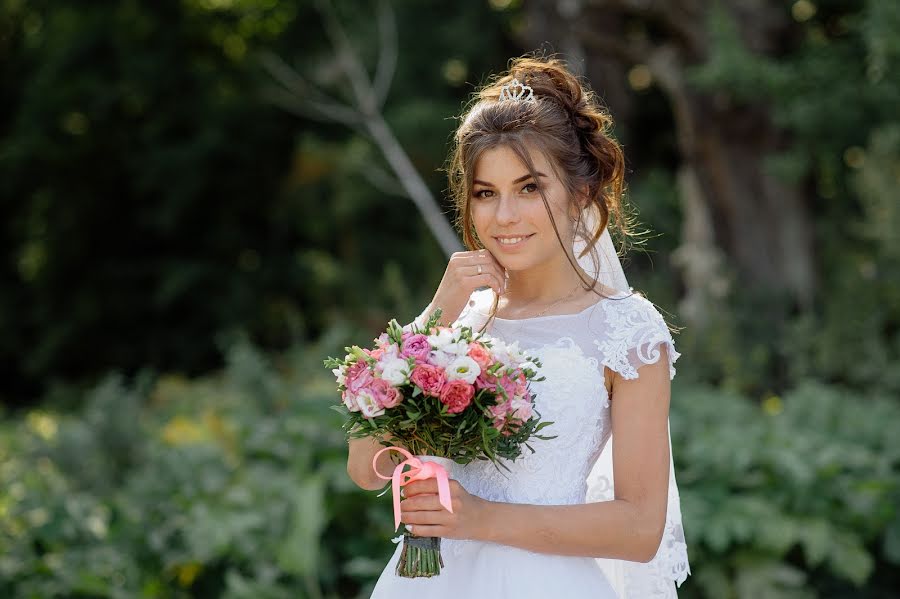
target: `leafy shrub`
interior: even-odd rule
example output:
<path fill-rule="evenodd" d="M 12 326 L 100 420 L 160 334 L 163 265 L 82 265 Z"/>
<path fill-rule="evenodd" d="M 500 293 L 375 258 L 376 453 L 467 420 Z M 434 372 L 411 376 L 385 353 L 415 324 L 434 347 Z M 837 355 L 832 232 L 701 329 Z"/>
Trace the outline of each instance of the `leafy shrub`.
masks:
<path fill-rule="evenodd" d="M 888 424 L 900 422 L 900 407 L 892 397 L 864 398 L 833 387 L 807 381 L 782 397 L 770 396 L 759 404 L 717 390 L 700 388 L 675 388 L 672 421 L 673 446 L 694 578 L 685 588 L 684 596 L 729 597 L 887 597 L 898 581 L 894 568 L 900 561 L 900 473 L 900 440 Z"/>
<path fill-rule="evenodd" d="M 339 415 L 327 407 L 337 400 L 334 379 L 320 364 L 323 356 L 336 354 L 350 336 L 341 332 L 278 356 L 265 356 L 243 341 L 227 352 L 227 367 L 215 376 L 194 379 L 145 373 L 129 382 L 114 374 L 86 394 L 78 411 L 39 410 L 0 420 L 0 597 L 215 597 L 226 598 L 366 597 L 393 550 L 389 496 L 358 490 L 346 474 L 346 447 Z M 900 562 L 900 443 L 889 427 L 900 420 L 900 409 L 892 399 L 855 396 L 836 388 L 807 382 L 781 397 L 769 397 L 760 404 L 711 388 L 680 384 L 674 389 L 672 432 L 693 574 L 680 590 L 681 597 L 887 597 L 897 585 L 896 563 Z"/>

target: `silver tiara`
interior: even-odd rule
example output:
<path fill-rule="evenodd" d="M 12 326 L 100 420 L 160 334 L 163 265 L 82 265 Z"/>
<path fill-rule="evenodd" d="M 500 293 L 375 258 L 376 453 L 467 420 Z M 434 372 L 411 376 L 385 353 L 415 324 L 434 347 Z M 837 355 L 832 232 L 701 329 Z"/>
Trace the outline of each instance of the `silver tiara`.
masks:
<path fill-rule="evenodd" d="M 536 102 L 534 95 L 533 90 L 530 86 L 520 83 L 516 77 L 510 83 L 502 86 L 500 96 L 498 101 L 529 102 Z"/>

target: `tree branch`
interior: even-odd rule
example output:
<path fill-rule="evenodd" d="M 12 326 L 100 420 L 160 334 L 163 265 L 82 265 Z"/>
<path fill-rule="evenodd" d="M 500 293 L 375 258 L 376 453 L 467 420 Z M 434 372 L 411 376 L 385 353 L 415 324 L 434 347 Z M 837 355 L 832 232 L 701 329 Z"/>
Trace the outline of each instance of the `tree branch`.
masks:
<path fill-rule="evenodd" d="M 398 49 L 396 23 L 393 10 L 387 0 L 380 0 L 378 6 L 378 13 L 377 17 L 379 36 L 379 56 L 373 85 L 377 108 L 381 109 L 384 105 L 395 71 L 398 58 Z"/>

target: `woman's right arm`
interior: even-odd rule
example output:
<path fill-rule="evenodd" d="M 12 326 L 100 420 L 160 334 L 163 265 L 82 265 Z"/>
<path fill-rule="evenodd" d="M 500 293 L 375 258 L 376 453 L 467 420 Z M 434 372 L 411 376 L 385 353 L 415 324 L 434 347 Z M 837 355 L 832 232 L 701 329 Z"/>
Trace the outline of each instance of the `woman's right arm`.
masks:
<path fill-rule="evenodd" d="M 355 484 L 365 490 L 377 490 L 382 488 L 389 482 L 376 476 L 372 466 L 373 459 L 376 453 L 385 447 L 375 438 L 370 436 L 362 438 L 350 439 L 347 469 L 348 474 Z M 402 455 L 397 452 L 388 451 L 379 456 L 377 464 L 378 471 L 386 476 L 390 475 L 396 466 L 402 459 Z M 402 444 L 395 440 L 388 434 L 383 438 L 393 445 L 405 448 Z"/>

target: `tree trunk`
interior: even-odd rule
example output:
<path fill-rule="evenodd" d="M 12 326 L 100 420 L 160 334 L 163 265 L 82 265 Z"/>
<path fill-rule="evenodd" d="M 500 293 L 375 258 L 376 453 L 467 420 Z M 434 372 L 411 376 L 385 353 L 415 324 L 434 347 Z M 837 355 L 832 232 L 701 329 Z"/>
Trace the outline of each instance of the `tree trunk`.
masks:
<path fill-rule="evenodd" d="M 549 35 L 562 29 L 580 40 L 587 65 L 617 61 L 623 74 L 634 65 L 645 65 L 670 103 L 681 161 L 679 187 L 685 220 L 683 246 L 674 258 L 684 271 L 690 312 L 700 319 L 708 312 L 701 308 L 722 293 L 722 262 L 712 245 L 717 246 L 740 277 L 742 285 L 758 289 L 787 292 L 798 304 L 809 304 L 815 287 L 811 222 L 803 193 L 798 187 L 776 179 L 765 170 L 764 159 L 783 150 L 786 137 L 771 120 L 763 99 L 755 106 L 735 105 L 726 93 L 709 94 L 692 88 L 685 79 L 686 68 L 705 61 L 709 45 L 706 23 L 708 4 L 685 0 L 666 2 L 635 2 L 631 0 L 567 1 L 565 11 L 543 9 L 539 19 L 529 19 L 540 26 L 539 33 Z M 771 53 L 792 23 L 781 6 L 763 0 L 725 7 L 742 31 L 743 42 L 756 53 Z M 615 86 L 607 79 L 596 82 L 595 89 L 619 104 L 626 84 L 623 76 Z M 565 26 L 547 22 L 551 19 L 566 21 Z M 615 72 L 607 66 L 601 70 L 607 74 Z"/>

